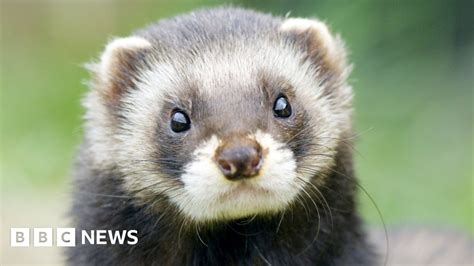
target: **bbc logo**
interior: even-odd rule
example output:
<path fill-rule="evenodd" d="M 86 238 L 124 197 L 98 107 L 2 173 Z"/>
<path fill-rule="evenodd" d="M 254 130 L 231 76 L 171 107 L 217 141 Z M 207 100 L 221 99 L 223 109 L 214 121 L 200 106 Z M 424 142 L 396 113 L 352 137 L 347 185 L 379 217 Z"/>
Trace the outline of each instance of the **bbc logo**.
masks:
<path fill-rule="evenodd" d="M 28 228 L 10 228 L 11 237 L 10 238 L 12 247 L 29 247 L 32 239 L 34 247 L 53 247 L 53 228 L 33 228 L 33 231 Z M 75 246 L 75 228 L 56 228 L 56 246 L 61 247 L 70 247 Z M 30 236 L 31 231 L 34 233 Z"/>

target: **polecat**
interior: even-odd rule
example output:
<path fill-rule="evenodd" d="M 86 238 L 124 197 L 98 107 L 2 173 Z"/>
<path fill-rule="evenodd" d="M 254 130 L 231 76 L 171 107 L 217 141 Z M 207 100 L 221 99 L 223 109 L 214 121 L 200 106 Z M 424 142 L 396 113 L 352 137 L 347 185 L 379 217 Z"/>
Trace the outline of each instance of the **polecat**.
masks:
<path fill-rule="evenodd" d="M 199 11 L 160 21 L 125 38 L 114 39 L 107 46 L 98 63 L 92 64 L 93 78 L 90 91 L 85 99 L 85 134 L 75 168 L 74 204 L 72 210 L 76 229 L 138 230 L 137 245 L 77 245 L 68 252 L 69 263 L 76 265 L 310 265 L 372 265 L 377 259 L 365 237 L 355 204 L 355 181 L 352 162 L 351 139 L 352 90 L 346 81 L 350 72 L 342 40 L 330 32 L 325 24 L 318 20 L 276 17 L 238 8 L 218 8 Z"/>

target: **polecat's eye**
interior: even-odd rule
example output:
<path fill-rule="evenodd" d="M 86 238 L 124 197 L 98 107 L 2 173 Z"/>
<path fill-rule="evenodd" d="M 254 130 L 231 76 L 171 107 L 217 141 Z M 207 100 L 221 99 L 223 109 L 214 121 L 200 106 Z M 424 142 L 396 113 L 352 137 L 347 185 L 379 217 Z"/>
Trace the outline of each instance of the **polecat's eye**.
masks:
<path fill-rule="evenodd" d="M 175 110 L 177 111 L 174 111 L 171 117 L 171 129 L 175 132 L 179 133 L 190 129 L 191 123 L 191 122 L 188 116 L 185 112 L 179 110 Z"/>
<path fill-rule="evenodd" d="M 288 100 L 285 95 L 281 95 L 277 97 L 274 103 L 273 109 L 275 117 L 288 118 L 292 113 L 292 109 L 290 104 Z"/>

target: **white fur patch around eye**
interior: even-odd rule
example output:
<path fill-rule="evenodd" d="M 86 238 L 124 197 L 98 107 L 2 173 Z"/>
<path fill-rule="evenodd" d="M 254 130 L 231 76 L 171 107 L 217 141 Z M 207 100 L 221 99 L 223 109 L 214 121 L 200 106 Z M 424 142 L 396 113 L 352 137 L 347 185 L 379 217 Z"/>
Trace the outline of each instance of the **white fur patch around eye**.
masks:
<path fill-rule="evenodd" d="M 165 93 L 171 91 L 175 82 L 174 77 L 177 76 L 176 70 L 171 66 L 167 64 L 156 65 L 153 70 L 142 71 L 135 84 L 140 90 L 131 90 L 128 94 L 122 101 L 125 107 L 121 110 L 122 114 L 128 118 L 128 123 L 122 125 L 120 134 L 116 137 L 119 141 L 121 148 L 116 155 L 120 160 L 125 161 L 131 158 L 150 158 L 153 151 L 147 148 L 155 136 L 153 129 L 155 127 L 156 119 L 160 114 Z"/>
<path fill-rule="evenodd" d="M 187 217 L 197 222 L 243 218 L 258 214 L 273 213 L 283 209 L 293 202 L 300 191 L 301 186 L 296 177 L 296 162 L 292 152 L 281 143 L 277 143 L 271 135 L 257 131 L 254 137 L 260 144 L 265 151 L 264 162 L 260 174 L 253 178 L 241 181 L 229 181 L 222 174 L 213 160 L 214 153 L 219 145 L 219 140 L 214 136 L 195 151 L 193 161 L 185 166 L 185 173 L 180 177 L 185 186 L 178 191 L 173 192 L 169 195 L 171 199 Z"/>

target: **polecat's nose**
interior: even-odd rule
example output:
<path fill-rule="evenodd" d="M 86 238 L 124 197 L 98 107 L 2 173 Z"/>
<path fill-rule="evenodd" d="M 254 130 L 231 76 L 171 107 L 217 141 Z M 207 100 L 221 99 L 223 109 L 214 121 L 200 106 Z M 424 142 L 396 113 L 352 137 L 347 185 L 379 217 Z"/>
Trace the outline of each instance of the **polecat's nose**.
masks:
<path fill-rule="evenodd" d="M 261 146 L 254 140 L 246 138 L 241 138 L 237 139 L 234 139 L 227 141 L 216 150 L 216 155 L 215 157 L 217 164 L 224 175 L 226 177 L 230 180 L 238 180 L 251 177 L 256 176 L 261 168 L 263 159 Z"/>

